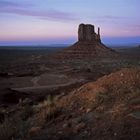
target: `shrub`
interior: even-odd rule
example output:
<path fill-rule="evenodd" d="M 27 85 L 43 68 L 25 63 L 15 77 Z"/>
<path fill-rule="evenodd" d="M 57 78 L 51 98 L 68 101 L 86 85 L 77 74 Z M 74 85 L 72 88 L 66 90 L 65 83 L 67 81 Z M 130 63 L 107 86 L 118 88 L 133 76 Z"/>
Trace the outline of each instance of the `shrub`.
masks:
<path fill-rule="evenodd" d="M 0 140 L 7 140 L 11 139 L 10 140 L 15 138 L 19 138 L 22 139 L 26 137 L 29 129 L 30 128 L 30 124 L 29 121 L 24 121 L 21 119 L 13 118 L 9 119 L 11 118 L 5 118 L 4 122 L 1 124 L 0 125 Z"/>
<path fill-rule="evenodd" d="M 21 112 L 20 111 L 20 116 L 22 120 L 27 120 L 30 116 L 31 118 L 32 113 L 33 115 L 33 110 L 32 106 L 28 105 L 24 105 L 26 106 L 23 106 Z"/>
<path fill-rule="evenodd" d="M 38 115 L 38 122 L 41 126 L 42 125 L 47 121 L 49 121 L 55 118 L 58 114 L 60 110 L 56 103 L 56 101 L 54 97 L 50 95 L 49 95 L 47 99 L 48 100 L 46 100 L 38 105 L 37 108 L 38 112 L 39 110 Z"/>
<path fill-rule="evenodd" d="M 14 122 L 8 118 L 7 117 L 1 125 L 0 123 L 0 139 L 3 140 L 7 140 L 12 139 L 12 138 L 16 133 L 17 132 Z"/>

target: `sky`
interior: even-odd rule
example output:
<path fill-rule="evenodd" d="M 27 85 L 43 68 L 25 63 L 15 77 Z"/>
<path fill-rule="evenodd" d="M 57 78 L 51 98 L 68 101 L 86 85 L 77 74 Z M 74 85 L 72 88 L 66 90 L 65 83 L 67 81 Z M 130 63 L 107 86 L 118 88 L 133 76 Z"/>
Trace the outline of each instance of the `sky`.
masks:
<path fill-rule="evenodd" d="M 77 41 L 77 35 L 78 25 L 81 23 L 86 23 L 95 25 L 96 32 L 98 27 L 102 28 L 101 29 L 101 38 L 105 44 L 133 44 L 140 43 L 140 16 L 139 12 L 140 0 L 0 0 L 0 45 L 39 45 L 62 44 L 71 44 Z"/>

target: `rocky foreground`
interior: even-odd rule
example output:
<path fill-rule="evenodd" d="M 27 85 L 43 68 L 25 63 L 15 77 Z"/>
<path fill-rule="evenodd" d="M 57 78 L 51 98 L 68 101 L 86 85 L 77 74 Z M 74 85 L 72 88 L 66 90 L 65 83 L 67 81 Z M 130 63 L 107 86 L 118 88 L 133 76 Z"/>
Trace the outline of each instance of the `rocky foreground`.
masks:
<path fill-rule="evenodd" d="M 85 84 L 79 88 L 74 90 L 67 95 L 63 94 L 55 96 L 49 96 L 46 100 L 35 105 L 28 99 L 22 100 L 16 105 L 14 109 L 4 110 L 2 111 L 9 114 L 7 116 L 5 119 L 1 117 L 5 121 L 0 126 L 0 139 L 12 139 L 22 139 L 45 140 L 57 140 L 64 139 L 75 140 L 80 139 L 91 140 L 95 139 L 100 140 L 106 139 L 113 140 L 120 140 L 124 139 L 133 140 L 133 139 L 138 140 L 140 136 L 140 71 L 140 67 L 133 68 L 126 68 L 114 73 L 104 76 L 100 78 L 96 81 Z"/>

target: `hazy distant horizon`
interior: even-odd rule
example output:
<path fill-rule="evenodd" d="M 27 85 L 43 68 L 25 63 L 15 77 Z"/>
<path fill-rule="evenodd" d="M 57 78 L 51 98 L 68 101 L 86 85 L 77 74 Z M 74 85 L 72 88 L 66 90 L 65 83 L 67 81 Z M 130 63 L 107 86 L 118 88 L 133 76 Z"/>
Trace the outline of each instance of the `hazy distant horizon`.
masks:
<path fill-rule="evenodd" d="M 72 38 L 68 39 L 65 40 L 65 39 L 50 41 L 42 40 L 37 41 L 39 40 L 29 41 L 0 41 L 0 46 L 54 46 L 56 45 L 57 47 L 62 45 L 63 46 L 68 46 L 73 44 L 78 40 L 75 38 Z M 120 45 L 124 46 L 128 45 L 129 46 L 136 45 L 140 45 L 140 37 L 131 37 L 117 38 L 113 37 L 115 38 L 102 38 L 102 42 L 106 45 L 113 46 L 117 45 L 121 46 Z"/>

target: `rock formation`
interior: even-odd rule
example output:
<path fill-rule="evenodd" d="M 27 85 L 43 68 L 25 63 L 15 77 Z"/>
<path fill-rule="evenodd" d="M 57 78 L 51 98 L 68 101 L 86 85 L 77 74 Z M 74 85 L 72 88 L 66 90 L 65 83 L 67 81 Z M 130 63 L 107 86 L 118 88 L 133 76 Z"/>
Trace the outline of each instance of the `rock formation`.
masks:
<path fill-rule="evenodd" d="M 94 42 L 92 43 L 97 42 L 101 42 L 100 39 L 100 29 L 98 26 L 98 34 L 95 33 L 94 26 L 90 24 L 84 25 L 86 24 L 81 24 L 79 25 L 78 34 L 78 41 L 90 42 Z"/>
<path fill-rule="evenodd" d="M 94 25 L 88 24 L 83 24 L 83 23 L 79 25 L 78 32 L 78 41 L 74 44 L 71 46 L 67 48 L 55 55 L 55 58 L 69 59 L 73 59 L 90 58 L 103 57 L 107 56 L 107 57 L 111 55 L 113 56 L 115 52 L 115 51 L 107 47 L 101 42 L 100 33 L 100 29 L 98 26 L 98 31 L 96 34 L 94 27 Z"/>

